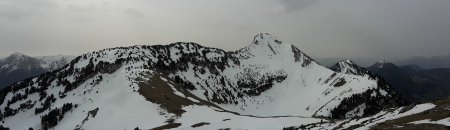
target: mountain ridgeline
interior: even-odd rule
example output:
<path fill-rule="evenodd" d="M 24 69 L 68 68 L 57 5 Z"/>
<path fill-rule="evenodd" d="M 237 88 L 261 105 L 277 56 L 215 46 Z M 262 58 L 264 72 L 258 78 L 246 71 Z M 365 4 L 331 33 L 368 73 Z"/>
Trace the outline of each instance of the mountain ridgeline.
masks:
<path fill-rule="evenodd" d="M 116 121 L 119 126 L 110 127 L 116 129 L 129 129 L 137 127 L 149 129 L 158 126 L 175 128 L 182 127 L 188 124 L 184 117 L 194 116 L 193 120 L 200 115 L 190 114 L 195 112 L 191 107 L 206 107 L 216 112 L 223 112 L 254 117 L 266 117 L 297 116 L 315 118 L 332 118 L 337 119 L 366 116 L 375 114 L 386 108 L 400 106 L 405 104 L 398 94 L 381 78 L 365 71 L 360 70 L 355 66 L 340 66 L 332 70 L 321 65 L 293 45 L 286 43 L 269 34 L 262 33 L 255 36 L 252 44 L 236 51 L 226 51 L 215 48 L 204 47 L 195 43 L 173 43 L 168 45 L 138 46 L 110 48 L 81 55 L 60 69 L 29 79 L 14 84 L 2 90 L 0 94 L 0 104 L 2 125 L 8 127 L 16 129 L 40 128 L 45 129 L 108 129 L 104 124 Z M 125 117 L 134 117 L 125 122 L 120 121 Z M 138 122 L 153 122 L 144 124 Z"/>

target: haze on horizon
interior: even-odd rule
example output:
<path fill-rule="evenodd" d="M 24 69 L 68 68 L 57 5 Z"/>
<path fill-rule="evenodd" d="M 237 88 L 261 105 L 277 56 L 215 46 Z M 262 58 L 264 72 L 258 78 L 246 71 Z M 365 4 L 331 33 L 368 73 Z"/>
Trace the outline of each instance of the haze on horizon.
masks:
<path fill-rule="evenodd" d="M 254 35 L 261 32 L 266 32 L 276 36 L 285 42 L 293 44 L 308 54 L 315 58 L 341 57 L 348 58 L 362 58 L 378 60 L 383 59 L 395 59 L 413 56 L 426 56 L 449 55 L 450 41 L 450 0 L 434 0 L 430 1 L 418 0 L 302 0 L 198 0 L 194 1 L 180 0 L 135 0 L 131 1 L 113 0 L 0 0 L 0 58 L 15 52 L 19 52 L 31 55 L 77 55 L 104 48 L 145 44 L 149 45 L 164 44 L 181 41 L 195 42 L 206 46 L 215 47 L 231 51 L 241 48 L 250 44 Z"/>

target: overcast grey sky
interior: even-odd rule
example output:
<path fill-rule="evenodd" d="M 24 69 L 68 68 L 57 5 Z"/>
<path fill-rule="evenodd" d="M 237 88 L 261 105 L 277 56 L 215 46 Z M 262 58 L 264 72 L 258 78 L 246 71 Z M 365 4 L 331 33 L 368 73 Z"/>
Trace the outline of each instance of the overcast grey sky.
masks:
<path fill-rule="evenodd" d="M 179 41 L 192 41 L 207 46 L 220 48 L 231 51 L 241 48 L 250 44 L 253 36 L 258 33 L 265 32 L 275 35 L 285 42 L 293 44 L 308 54 L 315 58 L 336 57 L 362 57 L 376 59 L 400 58 L 412 56 L 450 55 L 450 0 L 0 0 L 0 58 L 15 52 L 21 52 L 31 55 L 48 55 L 63 54 L 76 55 L 108 47 L 127 46 L 139 44 L 166 44 Z"/>

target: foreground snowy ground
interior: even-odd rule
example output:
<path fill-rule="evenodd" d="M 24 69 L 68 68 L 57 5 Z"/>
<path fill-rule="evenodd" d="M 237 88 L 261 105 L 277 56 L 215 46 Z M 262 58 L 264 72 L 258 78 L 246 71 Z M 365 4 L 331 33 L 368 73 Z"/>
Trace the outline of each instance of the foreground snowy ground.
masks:
<path fill-rule="evenodd" d="M 410 123 L 415 124 L 439 124 L 443 125 L 450 126 L 450 117 L 448 118 L 447 118 L 435 121 L 431 121 L 431 119 L 427 119 L 413 122 Z"/>
<path fill-rule="evenodd" d="M 450 99 L 446 99 L 444 100 L 439 100 L 432 103 L 427 103 L 423 104 L 413 105 L 381 111 L 378 114 L 367 117 L 362 118 L 344 119 L 346 120 L 325 121 L 321 123 L 315 123 L 301 126 L 288 127 L 294 129 L 311 129 L 315 130 L 328 129 L 354 129 L 358 130 L 375 129 L 413 129 L 411 130 L 420 129 L 450 129 Z"/>
<path fill-rule="evenodd" d="M 293 128 L 296 129 L 310 129 L 314 130 L 333 129 L 355 129 L 359 130 L 376 129 L 380 128 L 379 125 L 388 122 L 398 120 L 402 118 L 413 118 L 424 113 L 440 113 L 443 111 L 436 111 L 440 106 L 430 103 L 426 103 L 413 106 L 408 106 L 395 109 L 391 109 L 383 111 L 375 115 L 363 118 L 359 118 L 340 120 L 328 120 L 316 118 L 290 117 L 255 117 L 235 115 L 227 112 L 218 112 L 212 108 L 201 106 L 191 106 L 182 108 L 188 112 L 174 122 L 182 123 L 180 124 L 182 125 L 174 129 L 198 129 L 205 130 L 229 128 L 233 130 L 247 129 L 250 130 L 272 130 Z M 435 121 L 431 121 L 428 119 L 417 121 L 413 121 L 405 124 L 414 124 L 417 126 L 412 126 L 419 128 L 425 124 L 440 124 L 446 126 L 450 126 L 450 117 Z M 402 124 L 400 123 L 387 128 L 390 129 L 403 128 Z M 199 122 L 208 124 L 200 127 L 192 127 L 192 124 L 198 124 Z M 434 118 L 432 117 L 421 117 L 424 118 Z M 432 128 L 441 128 L 439 127 L 429 127 Z M 297 127 L 289 127 L 291 126 L 299 126 Z"/>
<path fill-rule="evenodd" d="M 236 115 L 226 112 L 218 112 L 210 108 L 202 106 L 189 106 L 182 109 L 189 111 L 174 122 L 179 122 L 183 124 L 175 129 L 192 129 L 192 124 L 196 124 L 202 122 L 209 123 L 211 124 L 196 128 L 197 129 L 211 130 L 212 129 L 221 129 L 225 128 L 238 129 L 261 130 L 265 129 L 268 130 L 272 130 L 281 129 L 285 127 L 290 126 L 301 124 L 305 124 L 316 123 L 321 121 L 321 119 L 310 118 L 294 117 L 258 117 L 242 116 Z"/>

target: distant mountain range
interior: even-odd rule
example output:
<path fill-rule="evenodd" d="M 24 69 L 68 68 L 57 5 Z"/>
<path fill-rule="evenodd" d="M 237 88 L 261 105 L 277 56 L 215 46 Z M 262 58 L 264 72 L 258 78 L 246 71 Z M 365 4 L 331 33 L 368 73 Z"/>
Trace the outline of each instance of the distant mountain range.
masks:
<path fill-rule="evenodd" d="M 19 53 L 15 53 L 3 59 L 0 59 L 0 90 L 6 86 L 24 79 L 36 76 L 40 74 L 58 69 L 70 62 L 74 57 L 72 56 L 66 56 L 62 55 L 54 56 L 45 56 L 33 57 L 29 56 Z"/>
<path fill-rule="evenodd" d="M 443 68 L 450 68 L 450 55 L 446 55 L 448 56 L 436 56 L 430 57 L 416 56 L 408 58 L 397 60 L 393 60 L 392 63 L 393 63 L 400 66 L 406 66 L 413 65 L 422 68 L 426 69 Z M 334 57 L 330 58 L 318 58 L 319 63 L 323 64 L 323 65 L 331 67 L 332 66 L 336 63 L 340 61 L 346 60 L 346 58 L 343 58 Z M 363 57 L 358 57 L 356 58 L 349 58 L 351 59 L 357 63 L 358 65 L 366 67 L 371 66 L 374 62 L 378 61 L 377 60 L 362 58 Z"/>
<path fill-rule="evenodd" d="M 391 85 L 395 89 L 405 98 L 410 101 L 417 102 L 426 102 L 431 101 L 437 99 L 450 97 L 450 68 L 424 69 L 416 65 L 398 66 L 390 62 L 379 61 L 366 69 L 381 76 L 385 78 Z"/>
<path fill-rule="evenodd" d="M 410 102 L 429 102 L 438 99 L 442 99 L 450 97 L 450 68 L 425 69 L 420 67 L 416 65 L 412 65 L 398 66 L 393 63 L 384 61 L 379 61 L 367 68 L 359 67 L 357 64 L 350 60 L 344 60 L 337 63 L 330 67 L 332 69 L 336 71 L 349 74 L 360 75 L 366 73 L 373 73 L 378 75 L 382 77 L 388 81 L 391 87 L 398 91 L 402 96 L 405 99 Z"/>
<path fill-rule="evenodd" d="M 398 61 L 395 63 L 383 61 L 376 62 L 368 67 L 362 69 L 370 71 L 375 74 L 379 75 L 388 81 L 392 87 L 400 93 L 407 101 L 414 102 L 429 102 L 434 100 L 439 99 L 450 97 L 450 56 L 437 56 L 428 58 L 424 57 L 420 57 L 410 58 L 408 60 Z M 324 65 L 330 66 L 333 70 L 337 66 L 347 65 L 348 66 L 358 66 L 353 61 L 343 60 L 340 62 L 332 64 L 332 62 L 341 59 L 339 58 L 327 58 L 322 60 Z M 363 64 L 368 64 L 366 63 L 360 63 Z"/>
<path fill-rule="evenodd" d="M 404 60 L 397 61 L 394 63 L 397 63 L 399 65 L 411 65 L 411 64 L 419 66 L 423 68 L 429 69 L 436 68 L 450 68 L 450 55 L 446 55 L 448 56 L 443 56 L 425 57 L 417 56 L 409 58 Z"/>

